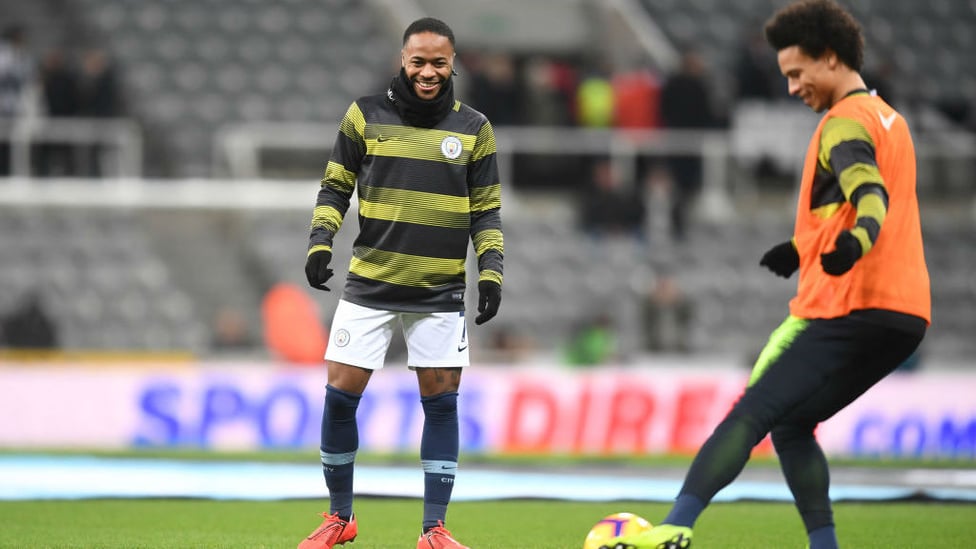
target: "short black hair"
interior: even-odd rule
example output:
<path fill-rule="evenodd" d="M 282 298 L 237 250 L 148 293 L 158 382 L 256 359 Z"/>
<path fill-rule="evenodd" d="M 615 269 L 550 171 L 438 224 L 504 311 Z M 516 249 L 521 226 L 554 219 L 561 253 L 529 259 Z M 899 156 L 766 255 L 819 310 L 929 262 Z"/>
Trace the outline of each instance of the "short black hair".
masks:
<path fill-rule="evenodd" d="M 849 12 L 832 0 L 801 0 L 778 11 L 764 26 L 766 41 L 777 51 L 796 45 L 806 54 L 815 59 L 820 58 L 828 49 L 833 51 L 844 64 L 856 71 L 860 71 L 863 64 L 864 41 L 861 26 Z"/>
<path fill-rule="evenodd" d="M 431 32 L 449 39 L 452 47 L 455 47 L 455 37 L 451 28 L 444 22 L 438 19 L 430 17 L 425 17 L 415 21 L 408 26 L 405 31 L 403 37 L 403 45 L 405 45 L 410 37 L 415 34 L 426 32 Z"/>

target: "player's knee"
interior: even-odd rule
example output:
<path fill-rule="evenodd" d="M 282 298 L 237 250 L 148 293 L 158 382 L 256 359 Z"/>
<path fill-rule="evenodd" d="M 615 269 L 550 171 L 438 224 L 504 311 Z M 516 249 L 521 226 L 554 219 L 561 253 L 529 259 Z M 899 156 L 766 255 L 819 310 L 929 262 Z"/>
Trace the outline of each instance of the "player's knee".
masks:
<path fill-rule="evenodd" d="M 362 396 L 342 390 L 327 384 L 326 388 L 325 405 L 325 415 L 332 420 L 338 421 L 354 419 Z"/>
<path fill-rule="evenodd" d="M 787 423 L 776 426 L 771 432 L 771 438 L 774 445 L 778 450 L 799 442 L 806 442 L 814 438 L 814 427 L 800 424 Z"/>

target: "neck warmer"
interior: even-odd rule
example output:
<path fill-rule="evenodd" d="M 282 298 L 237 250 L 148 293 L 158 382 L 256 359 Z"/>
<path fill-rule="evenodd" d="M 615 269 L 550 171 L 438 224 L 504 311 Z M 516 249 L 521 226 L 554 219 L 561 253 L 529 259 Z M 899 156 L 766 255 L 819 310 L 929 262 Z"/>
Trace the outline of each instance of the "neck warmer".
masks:
<path fill-rule="evenodd" d="M 454 106 L 453 79 L 449 78 L 443 82 L 441 92 L 433 100 L 423 100 L 415 94 L 412 84 L 406 75 L 405 71 L 402 67 L 399 74 L 394 77 L 387 92 L 388 99 L 395 106 L 404 122 L 414 127 L 432 128 L 445 118 Z"/>

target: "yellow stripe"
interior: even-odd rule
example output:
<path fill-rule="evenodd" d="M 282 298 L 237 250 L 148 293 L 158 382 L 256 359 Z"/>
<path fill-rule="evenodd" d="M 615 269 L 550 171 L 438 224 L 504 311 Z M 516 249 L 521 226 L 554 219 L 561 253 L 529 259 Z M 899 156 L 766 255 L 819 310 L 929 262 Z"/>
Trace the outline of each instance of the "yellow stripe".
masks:
<path fill-rule="evenodd" d="M 330 160 L 327 165 L 324 176 L 321 181 L 321 186 L 329 185 L 344 194 L 351 195 L 355 187 L 356 181 L 356 174 L 346 169 L 340 164 Z"/>
<path fill-rule="evenodd" d="M 363 277 L 394 284 L 415 287 L 437 287 L 464 275 L 465 259 L 434 258 L 384 251 L 371 248 L 358 248 L 350 264 L 350 272 Z"/>
<path fill-rule="evenodd" d="M 504 251 L 503 236 L 501 231 L 497 229 L 489 229 L 487 230 L 479 231 L 473 238 L 474 247 L 477 255 L 481 255 L 488 250 L 496 250 L 500 252 Z"/>
<path fill-rule="evenodd" d="M 479 131 L 476 147 L 470 160 L 475 161 L 479 160 L 496 152 L 496 144 L 492 126 L 486 122 Z"/>
<path fill-rule="evenodd" d="M 837 211 L 844 203 L 831 203 L 811 210 L 811 213 L 821 219 L 827 219 L 834 215 Z"/>
<path fill-rule="evenodd" d="M 773 363 L 778 360 L 782 353 L 792 345 L 795 339 L 807 326 L 810 321 L 790 315 L 784 320 L 782 324 L 773 331 L 761 352 L 752 370 L 748 383 L 750 387 L 757 382 Z"/>
<path fill-rule="evenodd" d="M 363 188 L 363 194 L 360 198 L 359 210 L 361 215 L 373 219 L 404 222 L 432 226 L 463 229 L 468 227 L 470 222 L 468 197 L 459 197 L 419 191 L 375 187 L 371 186 Z"/>
<path fill-rule="evenodd" d="M 325 245 L 315 245 L 310 248 L 307 253 L 307 256 L 309 256 L 313 253 L 319 251 L 327 251 L 331 252 L 332 249 L 331 246 Z"/>
<path fill-rule="evenodd" d="M 879 226 L 883 225 L 887 213 L 887 209 L 881 196 L 871 193 L 863 195 L 857 205 L 857 217 L 870 217 L 877 221 Z"/>
<path fill-rule="evenodd" d="M 859 242 L 861 246 L 861 258 L 874 246 L 867 231 L 864 227 L 856 226 L 851 231 L 851 233 Z"/>
<path fill-rule="evenodd" d="M 497 183 L 491 185 L 475 187 L 471 189 L 471 210 L 476 212 L 485 211 L 501 207 L 501 185 Z"/>
<path fill-rule="evenodd" d="M 883 181 L 877 166 L 861 163 L 855 163 L 843 170 L 839 175 L 838 179 L 845 198 L 849 200 L 857 188 L 866 183 L 879 183 Z"/>
<path fill-rule="evenodd" d="M 384 157 L 409 158 L 463 165 L 469 163 L 476 140 L 476 136 L 457 132 L 402 126 L 377 124 L 367 127 L 364 137 L 368 155 Z M 448 137 L 456 137 L 462 143 L 462 152 L 457 158 L 451 159 L 445 156 L 441 149 L 441 143 Z"/>
<path fill-rule="evenodd" d="M 321 228 L 326 229 L 334 233 L 338 231 L 343 220 L 343 216 L 334 207 L 325 205 L 315 206 L 313 213 L 313 217 L 310 229 Z"/>
<path fill-rule="evenodd" d="M 339 130 L 353 141 L 361 141 L 366 124 L 364 115 L 355 102 L 353 102 L 348 109 L 340 124 Z"/>
<path fill-rule="evenodd" d="M 857 121 L 849 118 L 839 117 L 833 117 L 826 122 L 822 131 L 820 140 L 821 144 L 819 155 L 819 160 L 822 165 L 829 166 L 829 155 L 831 150 L 839 144 L 846 141 L 859 140 L 865 141 L 874 146 L 873 140 L 870 134 L 864 126 Z"/>
<path fill-rule="evenodd" d="M 503 280 L 503 276 L 499 273 L 495 271 L 491 270 L 485 270 L 480 273 L 479 277 L 479 281 L 491 281 L 496 283 L 502 285 Z"/>

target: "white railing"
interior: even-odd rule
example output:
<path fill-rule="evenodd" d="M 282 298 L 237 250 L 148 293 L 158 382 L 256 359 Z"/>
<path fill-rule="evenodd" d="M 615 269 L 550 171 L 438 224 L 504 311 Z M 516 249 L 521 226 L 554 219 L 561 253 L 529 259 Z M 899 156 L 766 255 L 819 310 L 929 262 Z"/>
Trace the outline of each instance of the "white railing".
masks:
<path fill-rule="evenodd" d="M 31 117 L 14 119 L 0 119 L 0 142 L 6 141 L 10 148 L 11 175 L 22 180 L 33 176 L 33 162 L 34 146 L 44 144 L 63 144 L 81 147 L 99 145 L 105 148 L 101 156 L 107 161 L 100 162 L 101 177 L 141 177 L 143 173 L 143 137 L 141 128 L 135 121 L 125 118 L 60 118 Z"/>

